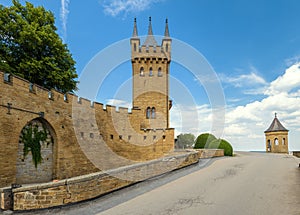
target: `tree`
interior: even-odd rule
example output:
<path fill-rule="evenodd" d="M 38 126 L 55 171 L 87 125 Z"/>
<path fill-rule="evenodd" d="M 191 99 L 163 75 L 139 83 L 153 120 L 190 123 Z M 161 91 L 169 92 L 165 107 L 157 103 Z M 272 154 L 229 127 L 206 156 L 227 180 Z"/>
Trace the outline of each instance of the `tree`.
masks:
<path fill-rule="evenodd" d="M 177 136 L 176 146 L 179 148 L 184 148 L 191 147 L 194 143 L 195 137 L 194 135 L 189 133 L 190 134 L 181 134 Z"/>
<path fill-rule="evenodd" d="M 208 144 L 212 141 L 217 139 L 213 134 L 205 133 L 200 135 L 199 135 L 196 140 L 195 146 L 194 147 L 195 149 L 204 148 L 208 148 Z"/>
<path fill-rule="evenodd" d="M 0 70 L 17 75 L 28 80 L 33 83 L 43 86 L 49 89 L 54 88 L 63 92 L 67 92 L 75 90 L 77 81 L 74 80 L 77 76 L 75 68 L 75 63 L 66 45 L 62 41 L 56 32 L 55 21 L 54 15 L 50 11 L 46 11 L 43 7 L 35 7 L 30 3 L 26 2 L 25 6 L 21 5 L 18 0 L 13 0 L 13 5 L 9 7 L 0 6 Z"/>

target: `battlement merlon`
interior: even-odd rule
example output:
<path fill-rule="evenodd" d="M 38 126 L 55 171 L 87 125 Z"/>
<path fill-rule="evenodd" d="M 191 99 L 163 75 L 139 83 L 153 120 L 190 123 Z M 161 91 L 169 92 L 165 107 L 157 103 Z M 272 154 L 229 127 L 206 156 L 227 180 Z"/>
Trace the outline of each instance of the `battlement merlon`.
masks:
<path fill-rule="evenodd" d="M 149 21 L 148 34 L 142 46 L 139 39 L 137 31 L 136 17 L 134 20 L 134 27 L 132 36 L 130 40 L 131 48 L 131 56 L 132 60 L 136 59 L 137 58 L 150 58 L 155 57 L 165 59 L 169 62 L 171 61 L 171 45 L 172 41 L 170 37 L 168 25 L 168 21 L 166 18 L 166 24 L 165 29 L 164 36 L 161 43 L 161 46 L 158 45 L 152 31 L 151 17 L 149 17 Z"/>
<path fill-rule="evenodd" d="M 169 63 L 171 60 L 171 54 L 170 52 L 166 52 L 162 46 L 155 46 L 157 47 L 152 46 L 146 47 L 147 46 L 142 46 L 138 48 L 137 51 L 132 51 L 131 54 L 131 59 L 134 60 L 138 58 L 138 59 L 145 58 L 143 59 L 152 58 L 160 58 L 168 61 Z"/>

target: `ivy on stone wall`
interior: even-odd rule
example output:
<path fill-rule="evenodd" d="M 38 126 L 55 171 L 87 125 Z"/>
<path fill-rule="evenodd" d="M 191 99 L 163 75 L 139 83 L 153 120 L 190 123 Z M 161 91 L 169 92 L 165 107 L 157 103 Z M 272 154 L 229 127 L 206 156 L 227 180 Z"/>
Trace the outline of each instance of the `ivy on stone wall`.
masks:
<path fill-rule="evenodd" d="M 45 128 L 43 126 L 43 130 L 40 130 L 39 132 L 38 125 L 34 125 L 31 123 L 30 122 L 22 131 L 22 141 L 24 144 L 23 152 L 24 158 L 28 155 L 29 151 L 31 151 L 32 157 L 32 159 L 36 168 L 38 167 L 36 166 L 42 162 L 41 149 L 41 142 L 45 141 L 47 137 L 47 133 Z"/>

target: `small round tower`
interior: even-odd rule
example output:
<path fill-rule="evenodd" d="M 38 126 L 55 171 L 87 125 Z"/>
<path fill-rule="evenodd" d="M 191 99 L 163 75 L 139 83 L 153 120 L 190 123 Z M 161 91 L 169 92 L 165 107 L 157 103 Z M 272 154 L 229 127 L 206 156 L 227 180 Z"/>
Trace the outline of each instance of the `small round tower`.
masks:
<path fill-rule="evenodd" d="M 268 129 L 265 132 L 264 130 L 266 141 L 266 152 L 281 153 L 288 153 L 288 131 L 280 122 L 277 117 L 277 115 L 275 112 L 275 117 L 272 122 Z"/>

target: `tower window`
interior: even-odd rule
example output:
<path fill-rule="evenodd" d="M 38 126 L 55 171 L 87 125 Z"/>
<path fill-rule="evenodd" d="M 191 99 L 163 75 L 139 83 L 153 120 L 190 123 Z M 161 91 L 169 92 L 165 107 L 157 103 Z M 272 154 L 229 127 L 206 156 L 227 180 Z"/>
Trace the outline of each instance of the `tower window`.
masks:
<path fill-rule="evenodd" d="M 149 72 L 149 76 L 153 76 L 153 72 L 152 67 L 150 67 Z"/>
<path fill-rule="evenodd" d="M 270 153 L 271 149 L 271 141 L 269 140 L 266 142 L 268 143 L 267 147 L 267 151 L 269 151 Z"/>
<path fill-rule="evenodd" d="M 142 66 L 140 69 L 140 76 L 144 76 L 144 68 Z"/>
<path fill-rule="evenodd" d="M 4 76 L 4 81 L 8 83 L 11 82 L 11 75 L 9 73 L 5 73 Z"/>
<path fill-rule="evenodd" d="M 282 143 L 282 145 L 285 145 L 285 138 L 283 138 Z"/>
<path fill-rule="evenodd" d="M 169 47 L 167 43 L 166 45 L 166 52 L 170 51 L 169 50 Z"/>
<path fill-rule="evenodd" d="M 158 76 L 161 77 L 162 77 L 162 72 L 161 67 L 159 67 L 158 72 Z"/>
<path fill-rule="evenodd" d="M 156 111 L 155 107 L 149 108 L 151 107 L 147 107 L 146 112 L 146 118 L 148 119 L 152 118 L 150 119 L 155 119 L 156 117 Z"/>
<path fill-rule="evenodd" d="M 278 139 L 276 138 L 275 137 L 274 143 L 275 145 L 279 145 Z"/>
<path fill-rule="evenodd" d="M 146 118 L 149 119 L 151 115 L 151 111 L 150 107 L 147 107 L 146 114 Z"/>
<path fill-rule="evenodd" d="M 136 44 L 134 42 L 134 52 L 136 52 Z"/>
<path fill-rule="evenodd" d="M 49 99 L 53 99 L 53 94 L 50 90 L 48 93 L 48 97 Z"/>
<path fill-rule="evenodd" d="M 31 92 L 35 91 L 33 89 L 33 84 L 31 82 L 29 85 L 29 91 Z"/>
<path fill-rule="evenodd" d="M 156 112 L 154 107 L 152 107 L 151 112 L 151 118 L 154 119 L 156 118 Z"/>

